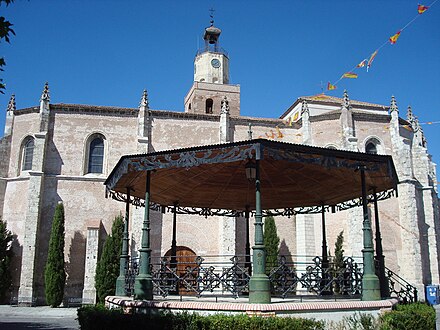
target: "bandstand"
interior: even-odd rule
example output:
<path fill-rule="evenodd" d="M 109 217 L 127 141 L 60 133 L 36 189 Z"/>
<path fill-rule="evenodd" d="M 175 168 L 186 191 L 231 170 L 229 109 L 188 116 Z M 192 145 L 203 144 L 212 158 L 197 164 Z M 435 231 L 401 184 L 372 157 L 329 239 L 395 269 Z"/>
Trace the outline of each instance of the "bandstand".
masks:
<path fill-rule="evenodd" d="M 175 225 L 177 214 L 190 214 L 244 217 L 249 225 L 249 218 L 254 217 L 255 227 L 251 259 L 248 250 L 242 264 L 238 257 L 232 258 L 232 266 L 220 274 L 214 273 L 212 268 L 202 268 L 203 258 L 197 258 L 183 281 L 198 295 L 207 290 L 214 291 L 222 285 L 234 295 L 246 292 L 250 304 L 266 304 L 271 302 L 271 293 L 275 286 L 284 290 L 282 296 L 300 284 L 313 290 L 320 295 L 332 294 L 334 284 L 350 287 L 341 290 L 348 294 L 357 291 L 363 301 L 379 300 L 391 296 L 382 251 L 377 202 L 397 194 L 398 179 L 391 156 L 370 154 L 307 146 L 262 139 L 253 139 L 245 141 L 170 150 L 145 154 L 122 156 L 105 182 L 108 196 L 126 203 L 125 229 L 116 296 L 126 296 L 126 274 L 131 265 L 128 250 L 128 222 L 130 205 L 145 206 L 141 245 L 133 287 L 134 297 L 138 300 L 153 300 L 153 293 L 165 296 L 177 290 L 177 283 L 182 280 L 177 273 Z M 266 273 L 265 248 L 263 242 L 263 216 L 290 216 L 308 213 L 322 213 L 322 230 L 323 234 L 322 255 L 314 260 L 317 267 L 300 276 L 287 268 L 285 260 L 280 259 L 280 265 L 272 275 Z M 329 271 L 325 230 L 325 213 L 341 211 L 353 207 L 363 207 L 363 237 L 362 270 L 351 260 L 345 265 L 352 270 L 336 276 Z M 162 262 L 156 270 L 151 261 L 150 228 L 150 210 L 174 212 L 173 237 L 170 260 Z M 375 203 L 376 257 L 374 253 L 372 229 L 367 207 L 367 203 Z"/>

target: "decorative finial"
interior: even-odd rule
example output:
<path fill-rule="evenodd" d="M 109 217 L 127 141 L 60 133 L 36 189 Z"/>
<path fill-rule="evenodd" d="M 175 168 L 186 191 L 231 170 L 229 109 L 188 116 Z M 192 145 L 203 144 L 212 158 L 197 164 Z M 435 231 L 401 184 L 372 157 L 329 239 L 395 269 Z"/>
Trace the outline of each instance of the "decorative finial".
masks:
<path fill-rule="evenodd" d="M 343 99 L 343 106 L 347 108 L 348 109 L 350 105 L 350 101 L 347 90 L 344 90 Z"/>
<path fill-rule="evenodd" d="M 210 22 L 210 26 L 213 26 L 214 22 L 214 13 L 215 11 L 212 7 L 210 10 L 209 8 L 210 14 L 210 18 L 211 18 Z"/>
<path fill-rule="evenodd" d="M 139 106 L 142 107 L 149 108 L 149 106 L 148 95 L 147 90 L 144 89 L 141 99 L 140 104 Z"/>
<path fill-rule="evenodd" d="M 16 110 L 16 107 L 15 96 L 16 95 L 12 94 L 9 101 L 7 108 L 7 112 L 12 112 Z"/>
<path fill-rule="evenodd" d="M 306 100 L 303 100 L 302 104 L 301 113 L 301 114 L 308 113 L 309 113 L 309 110 L 308 105 Z"/>
<path fill-rule="evenodd" d="M 50 101 L 50 97 L 49 92 L 48 82 L 46 82 L 44 88 L 44 89 L 41 96 L 41 101 Z"/>
<path fill-rule="evenodd" d="M 391 97 L 390 112 L 391 113 L 395 111 L 398 111 L 398 109 L 396 101 L 394 95 Z"/>
<path fill-rule="evenodd" d="M 412 123 L 412 127 L 415 133 L 419 131 L 420 131 L 421 128 L 419 122 L 418 118 L 414 116 L 413 119 L 414 120 L 410 123 Z"/>
<path fill-rule="evenodd" d="M 229 104 L 228 100 L 226 96 L 225 95 L 221 103 L 221 114 L 228 114 L 229 112 Z"/>
<path fill-rule="evenodd" d="M 252 136 L 253 134 L 252 130 L 252 126 L 250 122 L 248 125 L 248 139 L 251 140 L 252 140 Z"/>
<path fill-rule="evenodd" d="M 411 123 L 413 123 L 415 119 L 415 118 L 413 114 L 411 106 L 408 106 L 407 111 L 407 120 Z"/>

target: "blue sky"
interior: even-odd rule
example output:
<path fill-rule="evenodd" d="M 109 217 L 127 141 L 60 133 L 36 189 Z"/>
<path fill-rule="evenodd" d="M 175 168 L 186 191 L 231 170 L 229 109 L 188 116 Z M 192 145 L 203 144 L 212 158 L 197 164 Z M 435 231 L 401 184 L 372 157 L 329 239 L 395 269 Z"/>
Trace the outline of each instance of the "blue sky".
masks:
<path fill-rule="evenodd" d="M 37 105 L 45 82 L 49 82 L 52 103 L 67 103 L 132 107 L 137 107 L 144 87 L 149 91 L 150 108 L 183 111 L 183 99 L 193 82 L 193 60 L 197 49 L 202 43 L 203 30 L 209 23 L 209 8 L 215 8 L 215 25 L 222 29 L 221 44 L 229 53 L 231 83 L 241 85 L 241 113 L 246 116 L 279 117 L 298 97 L 317 94 L 328 81 L 333 82 L 380 46 L 391 36 L 417 15 L 417 1 L 348 0 L 344 1 L 293 0 L 253 1 L 236 0 L 188 1 L 129 1 L 97 0 L 91 1 L 17 0 L 13 5 L 0 7 L 0 13 L 13 23 L 16 34 L 11 40 L 11 44 L 1 43 L 0 55 L 5 57 L 7 65 L 2 75 L 7 85 L 6 94 L 0 96 L 0 109 L 6 109 L 9 98 L 13 92 L 16 96 L 17 109 Z M 440 121 L 440 3 L 436 3 L 403 32 L 395 45 L 387 45 L 380 50 L 369 72 L 357 71 L 359 79 L 345 79 L 338 83 L 338 89 L 327 94 L 341 97 L 345 88 L 352 99 L 388 105 L 393 94 L 396 98 L 401 116 L 406 118 L 406 109 L 409 104 L 422 123 Z M 440 159 L 440 124 L 423 124 L 423 128 L 428 140 L 428 148 L 437 163 Z M 0 137 L 3 133 L 5 113 L 0 118 Z M 432 1 L 420 3 L 428 6 Z"/>

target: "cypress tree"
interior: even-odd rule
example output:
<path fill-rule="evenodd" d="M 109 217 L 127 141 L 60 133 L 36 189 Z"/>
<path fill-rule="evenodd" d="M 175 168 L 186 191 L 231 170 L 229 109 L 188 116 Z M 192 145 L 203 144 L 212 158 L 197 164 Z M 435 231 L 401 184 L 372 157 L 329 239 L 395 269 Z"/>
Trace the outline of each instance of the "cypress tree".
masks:
<path fill-rule="evenodd" d="M 265 218 L 264 225 L 264 243 L 266 250 L 266 273 L 269 275 L 271 269 L 276 267 L 278 260 L 279 248 L 280 240 L 277 234 L 277 230 L 274 218 L 271 216 Z"/>
<path fill-rule="evenodd" d="M 107 238 L 105 242 L 102 254 L 97 264 L 95 280 L 95 286 L 97 293 L 98 303 L 103 303 L 106 296 L 115 294 L 116 286 L 116 280 L 119 275 L 120 258 L 122 247 L 122 242 L 124 227 L 123 217 L 120 215 L 114 219 L 112 226 L 112 233 Z"/>
<path fill-rule="evenodd" d="M 7 229 L 7 223 L 0 218 L 0 280 L 0 303 L 3 303 L 9 288 L 10 288 L 12 282 L 10 266 L 12 256 L 11 243 L 13 239 L 12 233 Z"/>
<path fill-rule="evenodd" d="M 48 256 L 45 271 L 45 295 L 47 304 L 53 307 L 59 306 L 63 300 L 66 275 L 64 267 L 65 266 L 64 257 L 65 234 L 64 223 L 64 208 L 62 203 L 58 203 L 55 210 L 49 244 Z"/>
<path fill-rule="evenodd" d="M 333 265 L 333 269 L 334 277 L 338 277 L 345 267 L 344 256 L 343 241 L 344 243 L 343 231 L 341 231 L 338 235 L 335 244 L 335 252 L 334 250 L 335 255 Z M 339 283 L 335 281 L 335 292 L 337 293 L 341 293 L 341 288 Z"/>

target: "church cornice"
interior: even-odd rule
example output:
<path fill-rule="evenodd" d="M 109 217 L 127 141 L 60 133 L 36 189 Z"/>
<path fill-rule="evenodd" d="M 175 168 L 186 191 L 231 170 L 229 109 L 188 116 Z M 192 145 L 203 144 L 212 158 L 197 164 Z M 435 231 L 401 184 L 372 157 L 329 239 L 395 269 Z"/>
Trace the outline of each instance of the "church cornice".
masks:
<path fill-rule="evenodd" d="M 343 98 L 339 98 L 337 97 L 320 94 L 321 95 L 299 97 L 279 118 L 282 118 L 289 114 L 296 106 L 304 101 L 307 101 L 308 105 L 324 105 L 342 107 L 344 100 Z M 359 108 L 367 110 L 375 110 L 384 111 L 388 112 L 389 106 L 354 100 L 350 100 L 350 105 L 352 108 Z"/>

